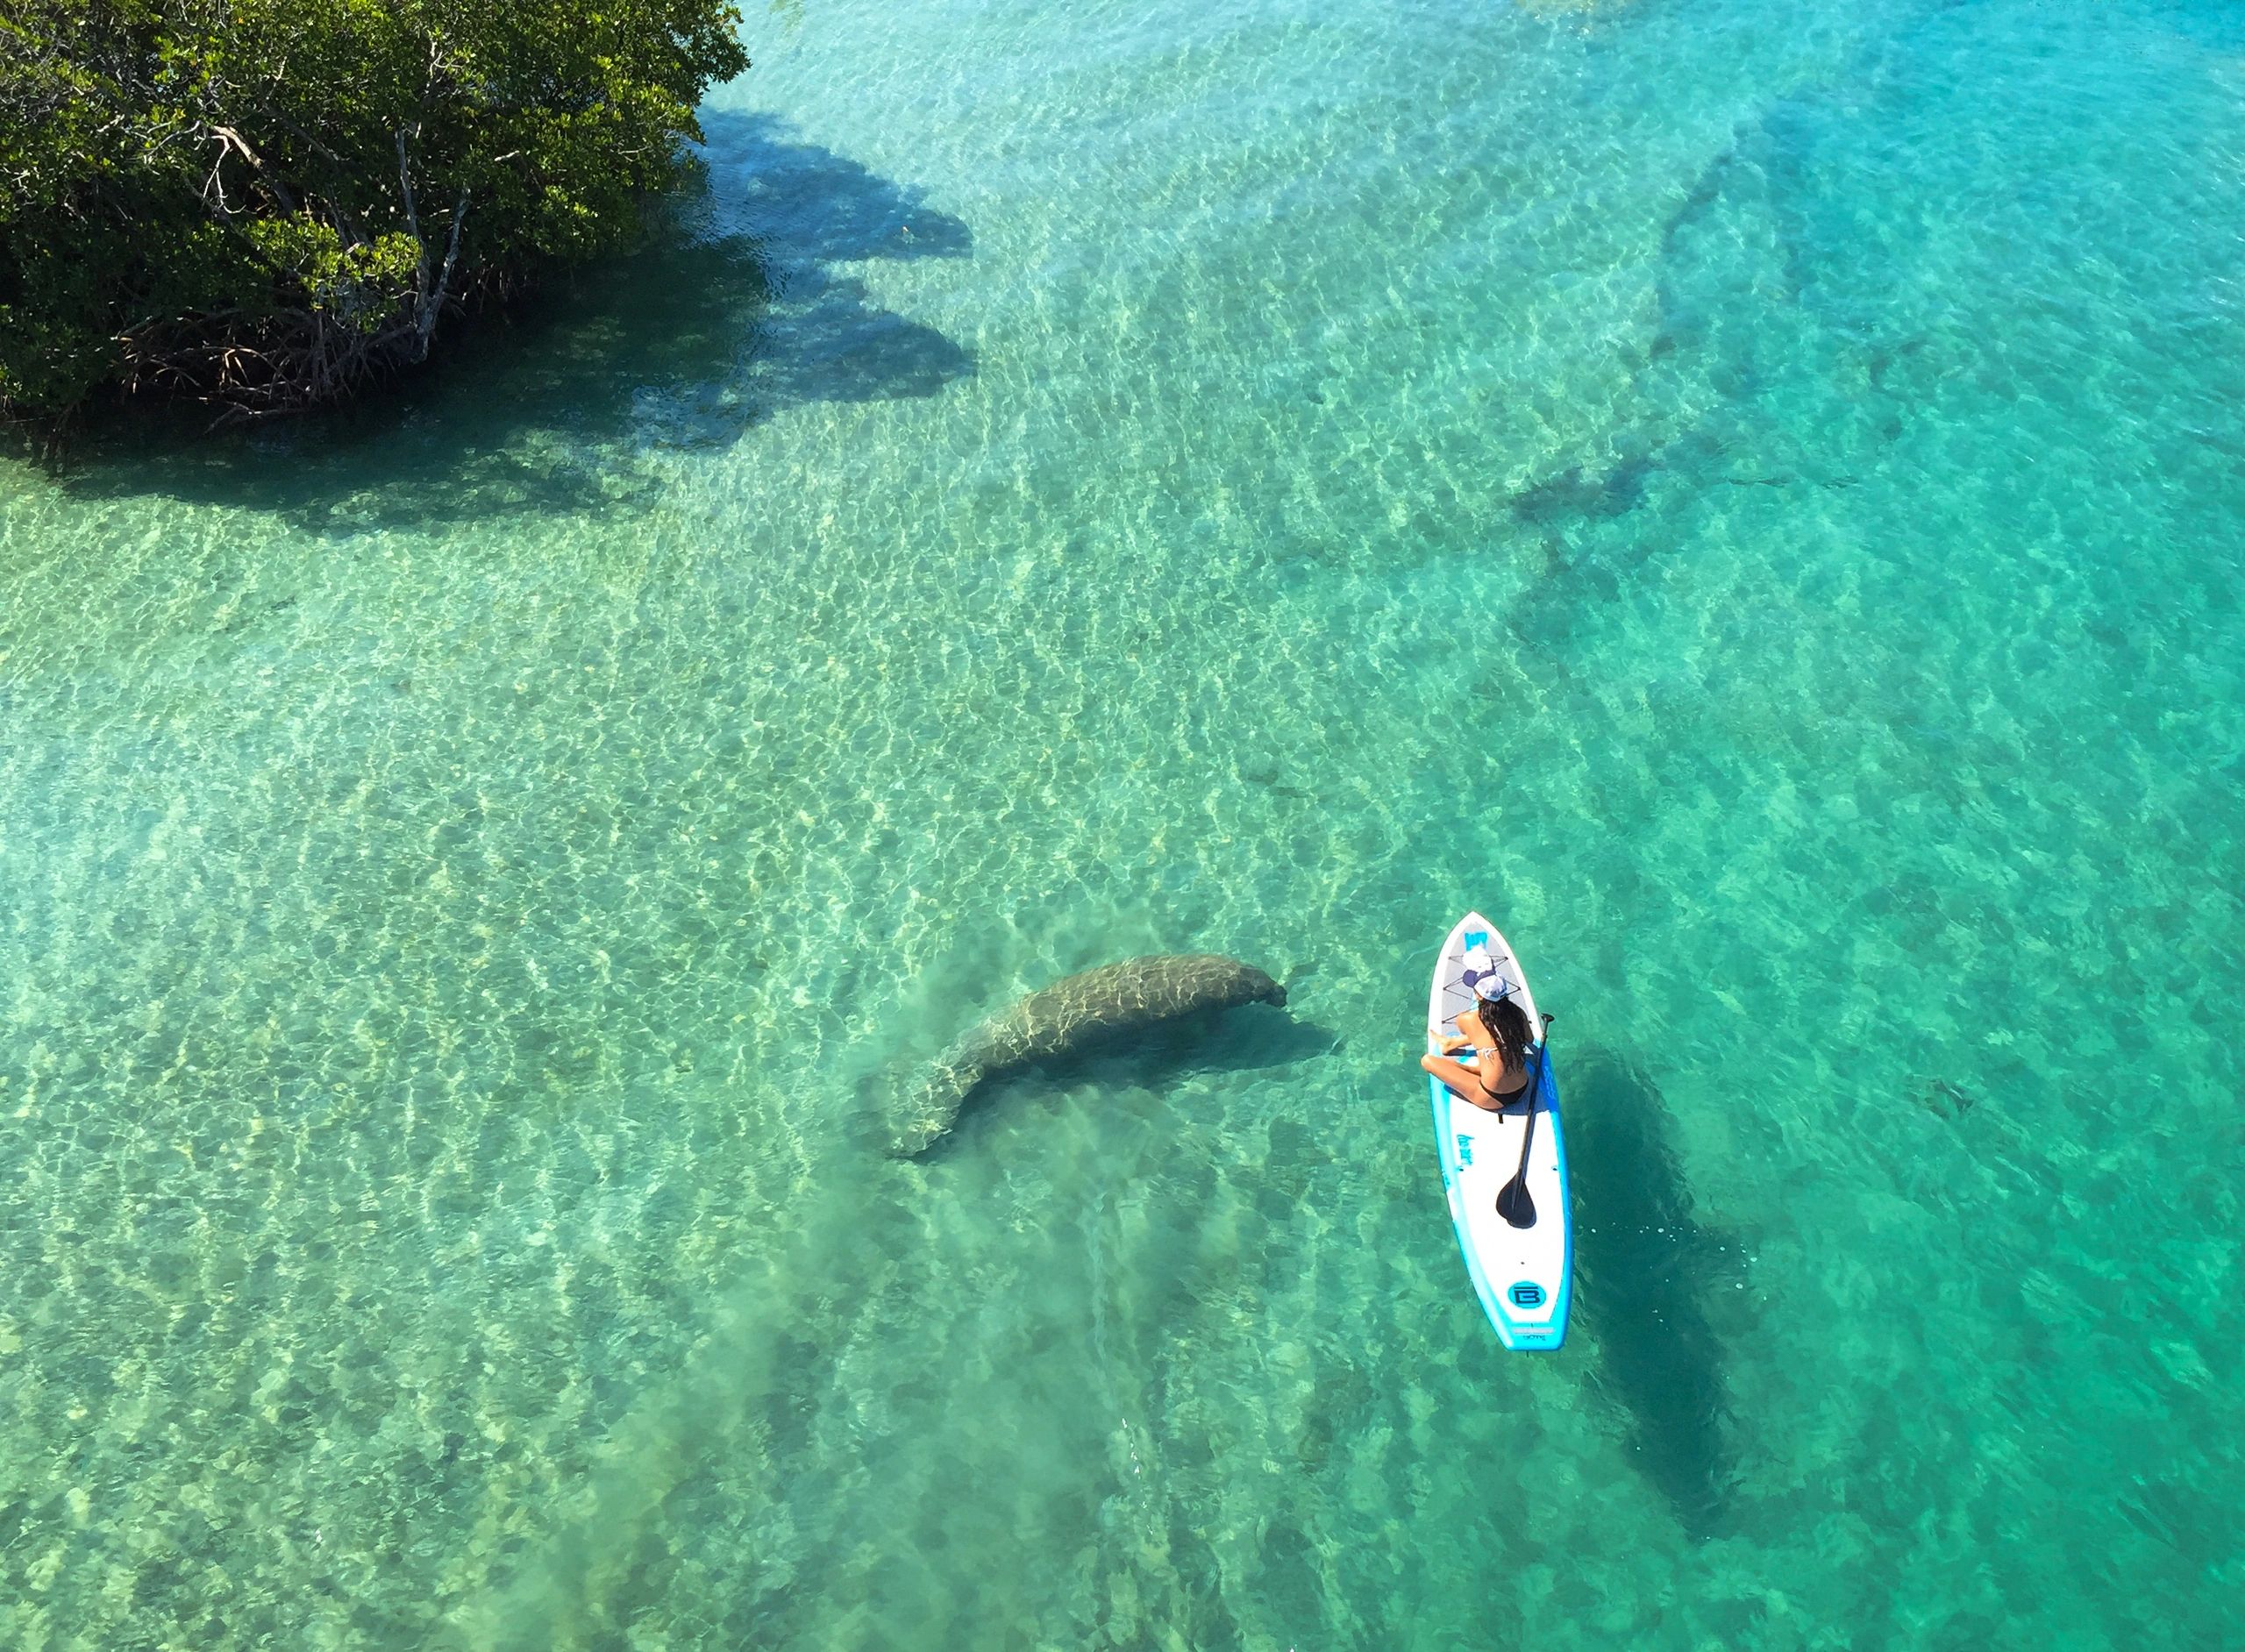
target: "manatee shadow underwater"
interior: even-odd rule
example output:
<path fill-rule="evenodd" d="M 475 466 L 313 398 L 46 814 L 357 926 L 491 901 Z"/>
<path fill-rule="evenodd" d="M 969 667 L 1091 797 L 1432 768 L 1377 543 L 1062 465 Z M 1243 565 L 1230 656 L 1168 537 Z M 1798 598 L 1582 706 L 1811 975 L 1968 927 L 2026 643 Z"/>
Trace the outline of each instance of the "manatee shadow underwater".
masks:
<path fill-rule="evenodd" d="M 1721 1520 L 1732 1460 L 1723 1435 L 1728 1413 L 1720 1343 L 1707 1311 L 1709 1294 L 1736 1283 L 1736 1249 L 1694 1221 L 1692 1200 L 1666 1135 L 1666 1105 L 1648 1075 L 1613 1051 L 1593 1048 L 1567 1062 L 1564 1071 L 1569 1172 L 1576 1224 L 1577 1308 L 1593 1333 L 1600 1357 L 1591 1381 L 1626 1413 L 1634 1457 L 1693 1538 L 1713 1536 Z"/>

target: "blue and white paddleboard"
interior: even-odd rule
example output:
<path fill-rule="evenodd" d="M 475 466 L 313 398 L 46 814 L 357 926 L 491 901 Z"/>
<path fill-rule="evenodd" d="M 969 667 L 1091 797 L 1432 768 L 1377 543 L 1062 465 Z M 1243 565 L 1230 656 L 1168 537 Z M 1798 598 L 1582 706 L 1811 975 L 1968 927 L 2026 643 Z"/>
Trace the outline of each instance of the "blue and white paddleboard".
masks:
<path fill-rule="evenodd" d="M 1529 1057 L 1534 1076 L 1528 1098 L 1496 1113 L 1474 1106 L 1429 1075 L 1443 1181 L 1453 1221 L 1469 1277 L 1504 1347 L 1518 1350 L 1556 1350 L 1564 1338 L 1571 1299 L 1572 1232 L 1557 1083 L 1545 1043 Z M 1429 1008 L 1428 1050 L 1440 1054 L 1442 1041 L 1456 1034 L 1455 1017 L 1474 1007 L 1477 995 L 1464 979 L 1470 948 L 1486 947 L 1501 983 L 1521 1003 L 1540 1037 L 1542 1022 L 1519 962 L 1493 923 L 1472 912 L 1450 929 L 1435 969 Z M 1518 1228 L 1496 1210 L 1497 1195 L 1521 1167 L 1522 1143 L 1531 1110 L 1536 1121 L 1526 1165 L 1526 1186 L 1536 1213 L 1533 1225 Z"/>

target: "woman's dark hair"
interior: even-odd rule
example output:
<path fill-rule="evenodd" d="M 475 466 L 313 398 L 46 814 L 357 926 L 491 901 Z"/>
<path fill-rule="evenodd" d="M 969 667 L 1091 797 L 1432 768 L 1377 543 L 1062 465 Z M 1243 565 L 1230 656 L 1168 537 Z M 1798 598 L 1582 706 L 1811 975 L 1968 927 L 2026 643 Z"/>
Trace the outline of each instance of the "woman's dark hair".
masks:
<path fill-rule="evenodd" d="M 1478 1006 L 1478 1016 L 1496 1048 L 1504 1069 L 1523 1068 L 1533 1041 L 1529 1022 L 1526 1012 L 1515 1000 L 1508 996 L 1498 1000 L 1482 1000 Z"/>

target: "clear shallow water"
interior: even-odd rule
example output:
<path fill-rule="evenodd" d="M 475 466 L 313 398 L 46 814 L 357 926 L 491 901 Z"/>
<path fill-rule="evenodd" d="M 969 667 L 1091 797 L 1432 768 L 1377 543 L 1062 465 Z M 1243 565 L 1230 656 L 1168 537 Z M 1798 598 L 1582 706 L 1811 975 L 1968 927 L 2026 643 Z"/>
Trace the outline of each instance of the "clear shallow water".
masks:
<path fill-rule="evenodd" d="M 710 187 L 657 249 L 470 351 L 409 408 L 331 430 L 0 475 L 0 1637 L 11 1646 L 2234 1646 L 2241 1622 L 2238 995 L 2245 986 L 2245 435 L 2243 27 L 2216 8 L 1733 4 L 1561 10 L 781 8 L 749 24 L 757 68 L 710 111 Z M 1478 1317 L 1442 1211 L 1410 1035 L 1430 947 L 1469 901 L 1500 918 L 1557 1013 L 1580 1230 L 1577 1330 L 1557 1357 L 1507 1357 Z M 1289 980 L 1293 1009 L 1001 1087 L 924 1163 L 877 1158 L 885 1082 L 1023 986 L 1135 951 L 1232 950 Z"/>

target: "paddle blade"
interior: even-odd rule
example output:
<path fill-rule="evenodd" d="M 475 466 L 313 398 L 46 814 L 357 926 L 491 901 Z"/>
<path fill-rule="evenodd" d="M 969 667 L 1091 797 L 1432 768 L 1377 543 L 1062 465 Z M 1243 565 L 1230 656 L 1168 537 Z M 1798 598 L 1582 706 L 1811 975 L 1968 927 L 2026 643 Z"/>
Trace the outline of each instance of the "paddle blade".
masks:
<path fill-rule="evenodd" d="M 1523 1171 L 1500 1190 L 1495 1200 L 1495 1207 L 1498 1214 L 1516 1228 L 1526 1228 L 1536 1225 L 1536 1213 L 1532 1199 L 1526 1186 Z"/>

